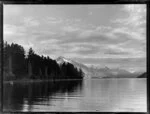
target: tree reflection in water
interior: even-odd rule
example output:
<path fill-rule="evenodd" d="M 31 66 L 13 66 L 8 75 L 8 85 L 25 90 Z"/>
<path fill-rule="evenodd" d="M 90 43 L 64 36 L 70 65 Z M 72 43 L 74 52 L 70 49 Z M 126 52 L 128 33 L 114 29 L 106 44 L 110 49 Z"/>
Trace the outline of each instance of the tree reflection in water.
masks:
<path fill-rule="evenodd" d="M 14 111 L 19 110 L 19 111 L 23 110 L 23 105 L 26 104 L 28 105 L 28 110 L 32 109 L 32 105 L 39 102 L 44 101 L 50 101 L 54 96 L 55 98 L 56 94 L 62 94 L 62 95 L 66 93 L 70 94 L 77 91 L 80 92 L 81 92 L 82 88 L 82 80 L 74 80 L 70 81 L 45 81 L 41 82 L 25 83 L 15 83 L 12 85 L 8 84 L 4 84 L 3 101 L 3 106 L 4 111 Z"/>

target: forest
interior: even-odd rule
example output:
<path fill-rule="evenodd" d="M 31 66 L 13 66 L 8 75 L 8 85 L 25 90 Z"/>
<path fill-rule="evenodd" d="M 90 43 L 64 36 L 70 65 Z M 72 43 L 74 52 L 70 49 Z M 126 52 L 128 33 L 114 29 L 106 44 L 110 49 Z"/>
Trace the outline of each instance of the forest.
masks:
<path fill-rule="evenodd" d="M 49 56 L 45 57 L 46 56 L 36 54 L 36 53 L 31 47 L 25 55 L 25 50 L 21 45 L 13 43 L 12 44 L 8 44 L 6 41 L 4 44 L 3 52 L 4 64 L 3 70 L 4 68 L 3 76 L 4 80 L 8 80 L 27 79 L 39 79 L 46 80 L 65 79 L 82 79 L 84 75 L 83 71 L 82 70 L 75 67 L 74 66 L 73 64 L 69 63 L 64 63 L 60 65 L 58 64 L 56 60 L 51 59 Z"/>

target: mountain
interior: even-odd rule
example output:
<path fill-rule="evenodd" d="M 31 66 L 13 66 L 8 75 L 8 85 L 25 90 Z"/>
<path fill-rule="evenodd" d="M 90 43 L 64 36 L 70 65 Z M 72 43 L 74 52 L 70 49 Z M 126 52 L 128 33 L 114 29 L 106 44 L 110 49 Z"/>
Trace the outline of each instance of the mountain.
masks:
<path fill-rule="evenodd" d="M 147 73 L 146 72 L 137 77 L 138 78 L 147 78 Z"/>
<path fill-rule="evenodd" d="M 77 62 L 61 56 L 57 58 L 56 61 L 59 65 L 60 65 L 64 63 L 71 63 L 72 64 L 77 68 L 82 70 L 86 76 L 86 77 L 91 76 L 87 73 L 89 72 L 89 68 L 83 64 Z"/>
<path fill-rule="evenodd" d="M 71 61 L 61 56 L 56 59 L 56 60 L 58 64 L 69 63 L 73 63 Z"/>
<path fill-rule="evenodd" d="M 56 59 L 57 63 L 61 65 L 61 64 L 65 63 L 69 63 L 73 64 L 76 68 L 81 69 L 82 69 L 82 70 L 84 73 L 86 78 L 133 78 L 137 77 L 137 75 L 133 73 L 131 73 L 123 69 L 118 68 L 114 69 L 111 69 L 107 67 L 102 68 L 90 67 L 89 67 L 85 65 L 72 60 L 68 59 L 64 57 L 61 56 Z"/>
<path fill-rule="evenodd" d="M 135 78 L 137 75 L 134 73 L 132 73 L 124 69 L 118 68 L 113 68 L 115 69 L 110 69 L 109 71 L 110 75 L 106 77 L 109 78 Z"/>
<path fill-rule="evenodd" d="M 81 69 L 82 69 L 83 73 L 84 71 L 85 77 L 86 78 L 92 78 L 90 77 L 95 78 L 100 78 L 105 77 L 111 74 L 107 74 L 107 70 L 110 68 L 105 68 L 107 67 L 100 69 L 92 67 L 89 67 L 83 64 L 77 62 L 61 56 L 56 59 L 57 63 L 61 65 L 61 64 L 65 63 L 69 63 L 73 64 L 76 68 Z"/>

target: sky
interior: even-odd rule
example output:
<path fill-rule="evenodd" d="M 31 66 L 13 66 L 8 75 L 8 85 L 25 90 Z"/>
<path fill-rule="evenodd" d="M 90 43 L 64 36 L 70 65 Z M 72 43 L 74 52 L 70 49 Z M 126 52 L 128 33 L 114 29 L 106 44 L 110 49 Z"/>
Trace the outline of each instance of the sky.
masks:
<path fill-rule="evenodd" d="M 146 71 L 146 4 L 132 4 L 116 5 L 112 4 L 106 5 L 98 4 L 96 5 L 4 5 L 4 41 L 7 41 L 9 43 L 17 43 L 23 46 L 27 52 L 31 46 L 35 52 L 40 55 L 49 56 L 50 58 L 55 59 L 60 56 L 66 57 L 89 66 L 104 67 L 106 66 L 110 68 L 122 68 L 132 72 L 139 71 Z"/>

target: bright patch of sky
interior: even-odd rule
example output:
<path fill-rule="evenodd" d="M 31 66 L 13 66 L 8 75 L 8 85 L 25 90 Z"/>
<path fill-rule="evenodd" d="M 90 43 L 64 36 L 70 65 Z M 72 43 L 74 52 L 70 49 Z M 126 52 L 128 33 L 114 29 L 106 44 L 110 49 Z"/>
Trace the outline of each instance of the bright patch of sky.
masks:
<path fill-rule="evenodd" d="M 49 56 L 54 59 L 60 56 L 63 56 L 77 61 L 87 65 L 103 66 L 116 67 L 121 67 L 129 70 L 131 69 L 137 71 L 146 71 L 146 5 L 142 4 L 129 4 L 127 5 L 4 5 L 4 40 L 11 44 L 13 42 L 21 45 L 28 51 L 29 47 L 32 47 L 37 54 Z"/>

